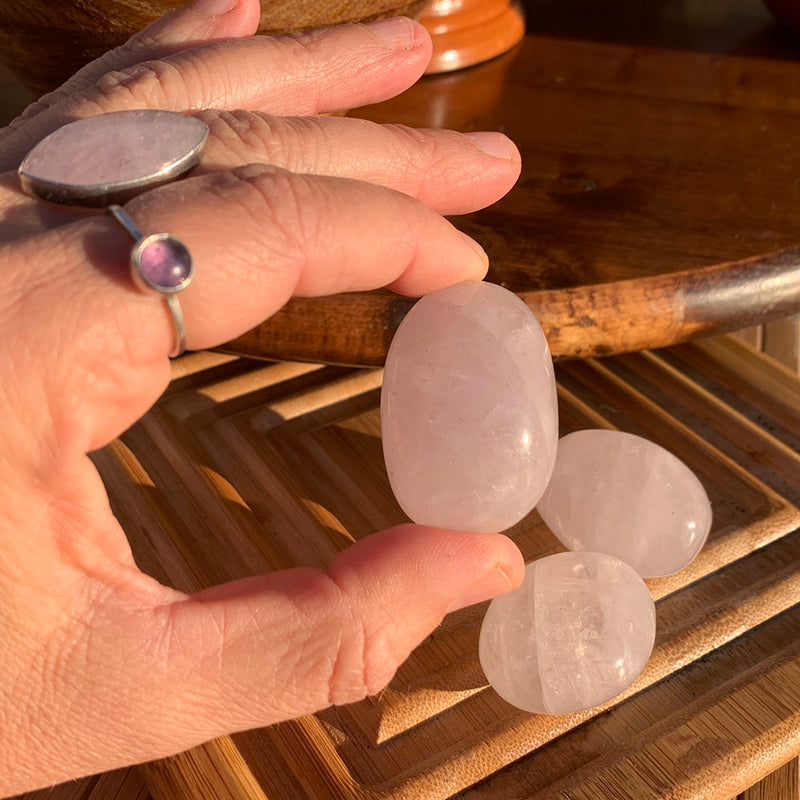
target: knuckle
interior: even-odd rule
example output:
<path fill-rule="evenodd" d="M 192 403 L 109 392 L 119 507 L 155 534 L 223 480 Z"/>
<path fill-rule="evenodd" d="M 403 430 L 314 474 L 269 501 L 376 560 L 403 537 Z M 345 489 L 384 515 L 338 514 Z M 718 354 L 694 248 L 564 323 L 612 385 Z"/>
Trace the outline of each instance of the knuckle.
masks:
<path fill-rule="evenodd" d="M 263 164 L 251 164 L 210 175 L 204 186 L 206 205 L 225 209 L 212 226 L 225 224 L 225 220 L 235 219 L 240 230 L 248 232 L 241 247 L 236 246 L 227 250 L 227 257 L 219 269 L 225 273 L 226 280 L 246 280 L 258 291 L 269 286 L 273 298 L 281 295 L 283 303 L 295 289 L 299 275 L 305 270 L 309 254 L 309 240 L 315 237 L 313 222 L 314 213 L 301 196 L 310 192 L 301 176 L 294 176 L 280 168 Z"/>
<path fill-rule="evenodd" d="M 391 620 L 383 620 L 380 624 L 365 632 L 364 639 L 362 680 L 366 695 L 374 695 L 383 689 L 391 680 L 400 664 L 406 656 L 396 652 L 396 627 Z"/>
<path fill-rule="evenodd" d="M 241 110 L 225 111 L 227 110 L 202 112 L 196 116 L 209 126 L 210 138 L 217 146 L 221 147 L 226 161 L 235 161 L 243 152 L 264 154 L 264 162 L 269 162 L 283 150 L 282 140 L 276 119 L 270 115 Z"/>
<path fill-rule="evenodd" d="M 300 51 L 313 57 L 325 51 L 326 43 L 329 38 L 330 31 L 324 28 L 320 28 L 297 32 L 291 32 L 282 36 L 282 42 L 293 46 L 294 52 Z"/>
<path fill-rule="evenodd" d="M 222 155 L 228 163 L 239 163 L 243 154 L 247 157 L 255 155 L 259 163 L 276 164 L 288 169 L 298 169 L 304 172 L 326 172 L 322 157 L 331 151 L 325 127 L 318 119 L 308 117 L 282 118 L 263 112 L 241 110 L 201 112 L 198 117 L 209 125 L 211 141 L 222 148 Z"/>
<path fill-rule="evenodd" d="M 175 65 L 165 60 L 153 60 L 139 63 L 124 69 L 111 71 L 103 75 L 84 99 L 104 110 L 118 106 L 120 100 L 131 106 L 160 104 L 179 97 L 185 85 L 184 75 Z"/>
<path fill-rule="evenodd" d="M 397 157 L 408 160 L 410 155 L 422 178 L 429 180 L 446 176 L 451 176 L 455 165 L 449 154 L 440 134 L 433 135 L 429 132 L 415 129 L 401 125 L 393 125 L 392 130 L 396 134 L 397 148 Z"/>
<path fill-rule="evenodd" d="M 238 178 L 246 183 L 254 193 L 256 202 L 250 207 L 250 212 L 263 222 L 265 216 L 272 222 L 267 236 L 272 242 L 271 250 L 281 249 L 295 260 L 307 251 L 314 251 L 321 235 L 318 222 L 322 215 L 318 213 L 319 197 L 310 181 L 304 176 L 294 174 L 284 169 L 272 166 L 252 164 L 232 171 Z"/>
<path fill-rule="evenodd" d="M 395 166 L 404 159 L 408 166 L 403 174 L 403 191 L 437 208 L 445 207 L 450 214 L 471 210 L 471 201 L 475 188 L 486 174 L 484 170 L 477 172 L 471 144 L 465 155 L 465 142 L 462 135 L 454 132 L 418 130 L 399 125 L 392 127 L 395 145 L 393 156 Z"/>
<path fill-rule="evenodd" d="M 150 52 L 164 47 L 164 43 L 161 37 L 155 35 L 148 29 L 144 29 L 128 39 L 112 51 L 115 56 L 124 55 L 132 55 L 136 56 L 143 52 Z"/>
<path fill-rule="evenodd" d="M 361 601 L 365 594 L 359 578 L 351 573 L 347 575 L 330 574 L 329 587 L 336 592 L 336 599 L 328 604 L 336 618 L 331 620 L 330 628 L 339 632 L 331 664 L 328 682 L 328 702 L 333 705 L 347 704 L 378 693 L 386 687 L 409 652 L 398 650 L 398 643 L 403 641 L 401 626 L 388 608 L 378 603 Z"/>
<path fill-rule="evenodd" d="M 340 641 L 329 679 L 329 704 L 339 705 L 355 702 L 379 693 L 391 680 L 403 659 L 395 650 L 396 630 L 390 620 L 368 621 L 361 619 L 352 619 L 348 626 L 349 631 Z"/>
<path fill-rule="evenodd" d="M 258 195 L 260 200 L 275 210 L 286 208 L 291 216 L 295 216 L 304 203 L 308 201 L 309 192 L 307 183 L 302 176 L 295 175 L 287 170 L 270 165 L 251 164 L 234 171 L 242 178 L 248 182 Z"/>

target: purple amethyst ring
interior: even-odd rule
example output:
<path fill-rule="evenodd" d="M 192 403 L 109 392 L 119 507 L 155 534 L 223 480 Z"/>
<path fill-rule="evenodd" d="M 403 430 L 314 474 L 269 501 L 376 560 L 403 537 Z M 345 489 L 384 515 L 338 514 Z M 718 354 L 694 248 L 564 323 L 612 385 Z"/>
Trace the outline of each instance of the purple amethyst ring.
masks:
<path fill-rule="evenodd" d="M 138 288 L 162 295 L 172 318 L 175 331 L 175 346 L 170 355 L 172 359 L 185 352 L 186 334 L 183 314 L 176 294 L 188 286 L 193 276 L 192 258 L 188 249 L 178 238 L 166 233 L 144 235 L 133 220 L 121 206 L 112 204 L 107 209 L 108 213 L 122 225 L 134 241 L 130 256 L 131 277 Z"/>

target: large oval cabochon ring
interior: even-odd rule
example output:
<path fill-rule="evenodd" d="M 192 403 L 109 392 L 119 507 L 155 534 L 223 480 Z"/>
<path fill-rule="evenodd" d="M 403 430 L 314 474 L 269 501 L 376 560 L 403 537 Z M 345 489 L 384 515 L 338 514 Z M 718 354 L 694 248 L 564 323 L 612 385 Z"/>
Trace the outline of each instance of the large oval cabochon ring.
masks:
<path fill-rule="evenodd" d="M 165 110 L 142 109 L 112 112 L 71 122 L 49 134 L 34 147 L 23 160 L 18 171 L 22 187 L 29 194 L 62 204 L 98 207 L 124 202 L 143 191 L 174 180 L 192 169 L 199 161 L 201 151 L 208 137 L 208 125 L 194 117 Z"/>

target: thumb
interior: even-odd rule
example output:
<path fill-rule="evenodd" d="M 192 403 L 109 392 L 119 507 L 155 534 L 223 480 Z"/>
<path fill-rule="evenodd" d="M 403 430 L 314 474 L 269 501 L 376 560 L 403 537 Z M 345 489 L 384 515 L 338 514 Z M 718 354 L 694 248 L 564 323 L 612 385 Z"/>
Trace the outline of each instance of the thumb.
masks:
<path fill-rule="evenodd" d="M 10 774 L 0 774 L 0 794 L 150 760 L 169 756 L 221 735 L 268 725 L 377 693 L 390 681 L 398 667 L 449 611 L 491 598 L 517 586 L 525 576 L 523 558 L 511 540 L 500 534 L 476 534 L 404 525 L 363 539 L 336 558 L 327 570 L 298 568 L 226 584 L 189 596 L 166 590 L 143 576 L 136 589 L 120 587 L 110 595 L 92 594 L 91 615 L 77 617 L 75 626 L 57 636 L 54 646 L 37 650 L 21 681 L 24 700 L 26 682 L 48 687 L 28 691 L 33 703 L 10 715 L 5 753 L 0 737 L 0 762 L 11 764 Z M 47 730 L 48 748 L 41 747 L 41 730 Z"/>
<path fill-rule="evenodd" d="M 181 647 L 171 658 L 199 665 L 188 684 L 173 690 L 203 699 L 201 708 L 191 707 L 192 725 L 204 719 L 209 736 L 269 724 L 336 705 L 354 702 L 383 689 L 412 650 L 439 624 L 446 613 L 493 597 L 515 588 L 524 576 L 524 562 L 518 549 L 506 536 L 472 534 L 405 525 L 368 537 L 341 554 L 326 571 L 300 568 L 228 584 L 199 593 L 173 609 L 171 639 Z M 182 730 L 186 729 L 180 720 L 168 720 Z"/>

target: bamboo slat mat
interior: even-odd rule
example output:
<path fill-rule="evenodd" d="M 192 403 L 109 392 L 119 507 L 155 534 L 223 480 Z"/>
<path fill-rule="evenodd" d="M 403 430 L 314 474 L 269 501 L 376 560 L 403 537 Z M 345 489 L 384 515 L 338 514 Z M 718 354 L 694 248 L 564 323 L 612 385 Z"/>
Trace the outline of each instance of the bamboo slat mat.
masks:
<path fill-rule="evenodd" d="M 558 366 L 562 432 L 597 426 L 633 431 L 668 446 L 700 476 L 714 505 L 714 524 L 708 544 L 688 570 L 648 583 L 658 603 L 658 634 L 654 654 L 642 677 L 626 695 L 601 708 L 567 716 L 535 716 L 513 709 L 488 688 L 477 661 L 477 637 L 485 605 L 454 613 L 417 649 L 381 696 L 278 726 L 224 738 L 171 759 L 78 783 L 47 796 L 62 800 L 158 800 L 439 799 L 622 800 L 732 800 L 796 800 L 800 740 L 800 378 L 733 337 L 599 360 L 565 362 Z M 297 564 L 323 565 L 354 540 L 404 519 L 391 494 L 382 462 L 378 412 L 380 372 L 302 364 L 258 362 L 202 352 L 176 362 L 174 382 L 154 410 L 117 442 L 95 456 L 142 568 L 184 590 Z M 534 512 L 510 532 L 529 560 L 560 548 Z"/>

